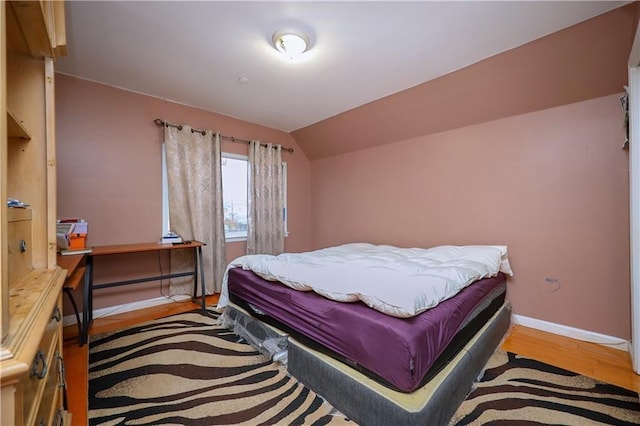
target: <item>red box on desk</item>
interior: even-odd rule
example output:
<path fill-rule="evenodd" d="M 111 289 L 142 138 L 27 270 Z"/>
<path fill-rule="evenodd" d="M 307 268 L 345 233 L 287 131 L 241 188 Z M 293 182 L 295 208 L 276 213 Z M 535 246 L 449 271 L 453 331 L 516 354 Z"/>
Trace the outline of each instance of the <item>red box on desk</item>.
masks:
<path fill-rule="evenodd" d="M 73 250 L 76 249 L 81 249 L 86 248 L 86 242 L 87 234 L 78 234 L 74 233 L 69 235 L 69 249 Z"/>

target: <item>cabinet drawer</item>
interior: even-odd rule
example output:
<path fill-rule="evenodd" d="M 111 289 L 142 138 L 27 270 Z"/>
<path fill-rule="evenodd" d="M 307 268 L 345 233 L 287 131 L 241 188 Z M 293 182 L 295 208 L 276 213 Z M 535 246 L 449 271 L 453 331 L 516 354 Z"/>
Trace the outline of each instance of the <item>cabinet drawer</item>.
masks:
<path fill-rule="evenodd" d="M 36 413 L 40 411 L 44 406 L 40 398 L 46 398 L 46 387 L 50 382 L 58 384 L 57 360 L 54 358 L 56 353 L 61 353 L 60 341 L 61 325 L 61 317 L 58 303 L 54 308 L 52 312 L 51 319 L 45 329 L 44 334 L 37 351 L 32 364 L 32 371 L 26 374 L 22 382 L 23 416 L 27 424 L 31 424 L 36 420 Z"/>
<path fill-rule="evenodd" d="M 52 367 L 48 374 L 39 410 L 35 418 L 35 425 L 50 425 L 55 424 L 53 420 L 57 412 L 62 409 L 62 385 L 65 379 L 62 375 L 63 361 L 59 351 L 56 351 L 52 363 Z"/>
<path fill-rule="evenodd" d="M 52 342 L 57 343 L 57 340 L 61 332 L 62 322 L 62 310 L 60 306 L 60 302 L 55 305 L 52 311 L 50 316 L 50 320 L 46 327 L 42 338 L 39 346 L 39 350 L 43 352 L 49 352 L 52 346 Z"/>
<path fill-rule="evenodd" d="M 27 209 L 23 209 L 9 208 L 8 235 L 8 263 L 9 285 L 11 286 L 23 275 L 27 272 L 32 269 L 31 239 L 32 231 L 31 210 Z"/>

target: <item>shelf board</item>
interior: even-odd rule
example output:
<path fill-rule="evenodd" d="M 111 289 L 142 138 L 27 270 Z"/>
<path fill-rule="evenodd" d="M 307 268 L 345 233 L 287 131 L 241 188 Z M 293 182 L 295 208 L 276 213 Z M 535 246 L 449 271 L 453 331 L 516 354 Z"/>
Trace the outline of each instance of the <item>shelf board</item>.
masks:
<path fill-rule="evenodd" d="M 32 219 L 32 210 L 29 208 L 22 208 L 12 207 L 7 209 L 7 213 L 8 222 L 27 221 Z"/>
<path fill-rule="evenodd" d="M 31 0 L 25 1 L 15 0 L 7 3 L 7 44 L 11 48 L 36 58 L 49 57 L 54 58 L 67 55 L 64 7 L 64 1 L 35 1 Z"/>
<path fill-rule="evenodd" d="M 23 41 L 20 45 L 25 46 L 28 54 L 35 58 L 49 57 L 53 57 L 53 50 L 47 28 L 47 17 L 46 19 L 43 3 L 39 1 L 12 1 L 6 3 L 10 7 L 8 13 L 13 13 L 17 26 L 12 26 L 9 31 L 10 39 L 20 37 Z"/>
<path fill-rule="evenodd" d="M 29 132 L 23 125 L 11 112 L 7 110 L 7 124 L 8 136 L 18 138 L 31 140 L 31 136 Z"/>

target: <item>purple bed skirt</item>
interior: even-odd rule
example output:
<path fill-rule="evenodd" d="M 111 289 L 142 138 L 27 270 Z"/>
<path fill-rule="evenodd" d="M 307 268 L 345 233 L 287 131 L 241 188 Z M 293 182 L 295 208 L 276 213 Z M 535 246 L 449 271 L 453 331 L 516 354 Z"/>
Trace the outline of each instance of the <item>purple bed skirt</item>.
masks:
<path fill-rule="evenodd" d="M 506 277 L 501 272 L 497 277 L 480 280 L 467 287 L 454 297 L 443 302 L 437 306 L 412 318 L 397 318 L 380 313 L 359 302 L 351 303 L 342 303 L 329 300 L 314 293 L 293 290 L 279 283 L 264 280 L 252 272 L 236 268 L 229 271 L 228 285 L 231 298 L 248 304 L 254 310 L 258 310 L 338 355 L 346 363 L 372 373 L 393 388 L 405 392 L 411 392 L 420 386 L 436 361 L 459 332 L 480 309 L 484 309 L 493 299 L 504 298 L 504 284 Z"/>

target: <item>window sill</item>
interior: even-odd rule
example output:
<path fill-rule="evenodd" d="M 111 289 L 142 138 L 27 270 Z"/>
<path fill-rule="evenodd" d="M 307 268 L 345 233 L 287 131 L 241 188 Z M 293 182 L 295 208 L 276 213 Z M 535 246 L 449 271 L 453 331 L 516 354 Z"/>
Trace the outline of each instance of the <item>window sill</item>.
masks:
<path fill-rule="evenodd" d="M 242 242 L 247 240 L 247 237 L 228 237 L 230 238 L 225 238 L 225 242 L 227 243 L 236 242 Z"/>
<path fill-rule="evenodd" d="M 247 237 L 230 237 L 225 239 L 225 243 L 244 242 L 248 241 L 247 240 Z M 286 238 L 289 236 L 289 232 L 286 232 L 284 235 L 285 239 Z"/>

